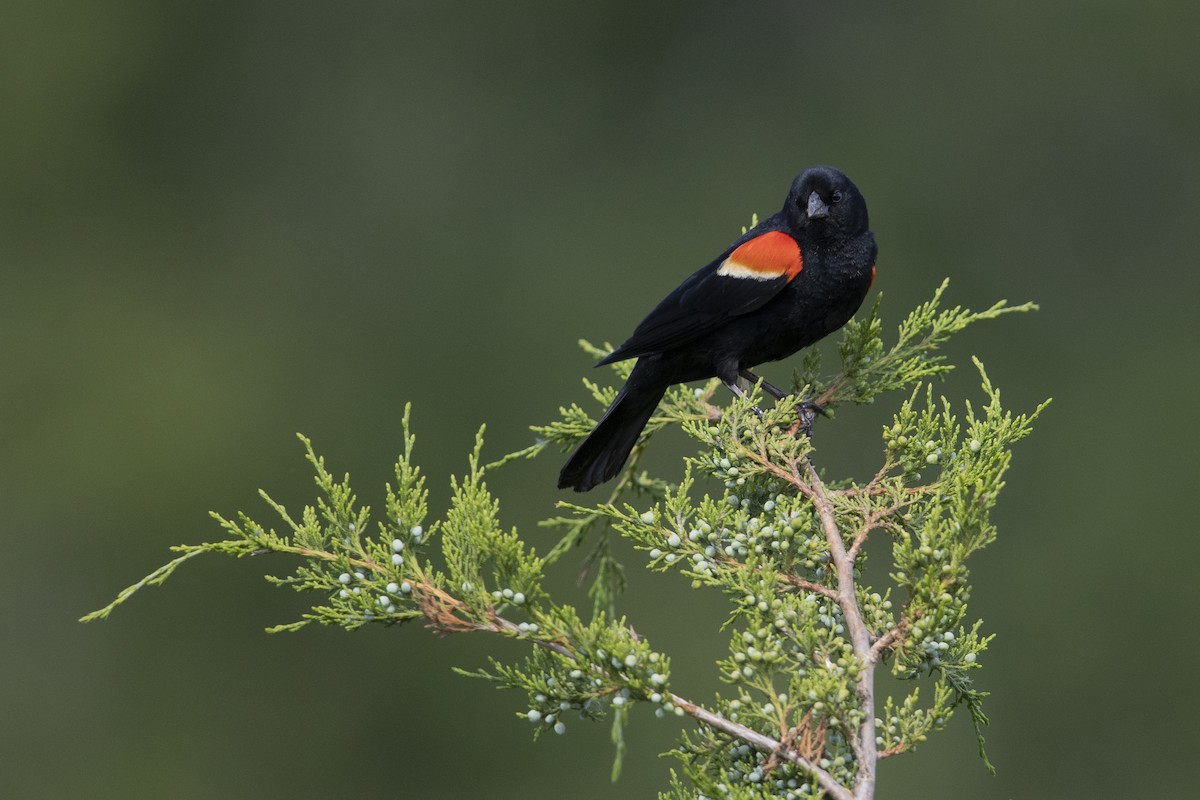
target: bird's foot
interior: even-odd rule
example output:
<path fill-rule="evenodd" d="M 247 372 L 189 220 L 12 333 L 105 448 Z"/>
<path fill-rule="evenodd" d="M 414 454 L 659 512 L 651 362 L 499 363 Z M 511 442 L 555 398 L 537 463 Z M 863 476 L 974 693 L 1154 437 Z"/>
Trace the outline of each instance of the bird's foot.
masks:
<path fill-rule="evenodd" d="M 817 415 L 828 416 L 824 406 L 802 397 L 796 407 L 799 423 L 799 429 L 811 436 L 814 421 Z M 778 402 L 795 398 L 794 394 L 785 391 L 760 378 L 754 373 L 749 370 L 741 370 L 740 374 L 742 378 L 753 383 L 759 383 L 763 391 Z M 762 416 L 761 411 L 758 416 Z"/>
<path fill-rule="evenodd" d="M 824 406 L 806 398 L 801 398 L 795 407 L 797 417 L 797 421 L 792 428 L 792 433 L 802 433 L 812 439 L 815 420 L 817 416 L 829 416 Z M 778 401 L 796 397 L 764 381 L 748 370 L 741 370 L 741 376 L 746 379 L 760 384 L 764 391 Z M 739 398 L 745 397 L 745 390 L 735 382 L 726 382 L 726 386 Z M 756 406 L 752 410 L 761 420 L 765 417 L 762 409 Z"/>
<path fill-rule="evenodd" d="M 811 439 L 813 435 L 814 427 L 817 416 L 829 417 L 829 415 L 824 406 L 808 399 L 801 399 L 795 408 L 797 417 L 796 432 L 803 434 Z"/>

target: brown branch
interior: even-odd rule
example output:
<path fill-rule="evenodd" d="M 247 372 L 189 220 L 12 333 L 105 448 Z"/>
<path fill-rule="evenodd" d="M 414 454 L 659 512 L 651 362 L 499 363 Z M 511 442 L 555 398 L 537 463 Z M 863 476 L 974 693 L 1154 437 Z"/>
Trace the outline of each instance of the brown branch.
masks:
<path fill-rule="evenodd" d="M 496 614 L 494 609 L 488 609 L 487 616 L 490 624 L 479 622 L 459 616 L 457 612 L 468 607 L 464 603 L 446 592 L 424 581 L 416 581 L 413 585 L 412 593 L 430 629 L 444 636 L 451 633 L 488 632 L 520 638 L 534 645 L 577 661 L 574 651 L 561 641 L 531 637 L 515 623 Z"/>
<path fill-rule="evenodd" d="M 490 616 L 494 623 L 495 627 L 494 631 L 498 633 L 502 632 L 516 636 L 537 646 L 573 660 L 577 660 L 574 652 L 566 645 L 558 641 L 540 639 L 529 637 L 522 632 L 518 625 L 509 620 L 499 616 L 492 612 Z"/>
<path fill-rule="evenodd" d="M 863 523 L 853 540 L 848 551 L 848 556 L 852 563 L 856 562 L 859 552 L 864 545 L 871 532 L 885 526 L 884 520 L 903 506 L 898 504 L 885 509 L 874 511 L 863 510 Z"/>
<path fill-rule="evenodd" d="M 284 548 L 269 549 L 264 552 L 281 553 L 291 553 L 307 557 L 319 558 L 328 561 L 342 560 L 343 556 L 325 551 L 299 546 L 289 546 Z M 375 572 L 383 572 L 385 568 L 375 562 L 366 559 L 344 558 L 349 564 L 371 570 Z"/>
<path fill-rule="evenodd" d="M 785 747 L 781 742 L 738 723 L 717 715 L 674 694 L 670 694 L 671 702 L 702 724 L 746 742 L 768 753 L 775 754 L 810 773 L 829 796 L 838 800 L 855 800 L 855 795 L 838 781 L 828 772 L 793 749 Z"/>
<path fill-rule="evenodd" d="M 838 592 L 834 589 L 825 585 L 804 579 L 788 573 L 779 572 L 777 575 L 783 581 L 797 588 L 815 593 L 829 598 L 835 600 L 839 597 Z"/>
<path fill-rule="evenodd" d="M 895 527 L 894 523 L 884 521 L 888 518 L 907 507 L 912 501 L 906 498 L 897 501 L 886 508 L 874 510 L 868 510 L 869 506 L 864 508 L 863 515 L 864 522 L 855 537 L 848 552 L 850 558 L 853 563 L 856 559 L 870 532 L 889 525 Z"/>
<path fill-rule="evenodd" d="M 774 574 L 778 580 L 800 590 L 808 591 L 836 600 L 838 596 L 836 590 L 828 586 L 808 580 L 787 572 L 775 571 Z M 726 555 L 721 555 L 709 559 L 721 564 L 736 568 L 745 567 L 745 563 Z M 768 571 L 761 567 L 755 567 L 755 571 L 760 573 Z"/>
<path fill-rule="evenodd" d="M 778 741 L 745 726 L 722 717 L 671 692 L 671 702 L 702 724 L 735 737 L 771 754 L 772 758 L 784 759 L 811 773 L 828 795 L 836 800 L 855 800 L 855 796 L 829 773 L 797 750 L 789 743 Z M 518 625 L 492 612 L 489 615 L 492 625 L 466 621 L 446 611 L 447 607 L 456 610 L 464 605 L 447 593 L 426 583 L 420 583 L 418 602 L 432 625 L 436 622 L 425 609 L 446 615 L 436 620 L 437 630 L 448 632 L 461 632 L 478 631 L 517 635 L 522 634 Z M 576 661 L 578 657 L 569 646 L 557 641 L 543 640 L 520 636 L 531 643 Z"/>
<path fill-rule="evenodd" d="M 902 619 L 899 623 L 875 641 L 870 650 L 870 657 L 873 662 L 878 660 L 882 653 L 903 637 L 906 633 L 911 624 L 907 619 Z"/>
<path fill-rule="evenodd" d="M 883 644 L 876 649 L 873 645 L 855 594 L 854 561 L 871 531 L 877 528 L 882 518 L 893 513 L 906 503 L 900 502 L 877 514 L 865 513 L 863 527 L 858 531 L 848 552 L 840 530 L 831 498 L 835 496 L 875 496 L 888 491 L 878 485 L 886 473 L 887 465 L 861 490 L 829 491 L 807 457 L 789 460 L 789 472 L 773 462 L 766 451 L 765 444 L 760 444 L 759 453 L 746 447 L 745 452 L 766 471 L 788 482 L 813 503 L 828 544 L 831 563 L 837 577 L 837 588 L 828 592 L 807 586 L 802 587 L 836 599 L 844 617 L 855 655 L 862 664 L 858 682 L 858 695 L 863 716 L 857 735 L 851 742 L 857 759 L 858 770 L 851 799 L 868 800 L 874 797 L 877 763 L 880 756 L 876 740 L 874 686 L 874 668 L 880 652 L 903 635 L 904 628 L 898 627 L 881 638 Z M 905 489 L 905 495 L 918 495 L 926 487 Z M 822 782 L 822 788 L 837 798 L 848 796 L 833 791 Z M 817 402 L 822 403 L 834 390 L 832 386 Z M 802 463 L 805 475 L 799 471 Z"/>
<path fill-rule="evenodd" d="M 893 464 L 889 458 L 885 457 L 884 463 L 870 481 L 863 487 L 863 491 L 868 493 L 874 490 L 875 488 L 887 473 L 892 468 Z"/>
<path fill-rule="evenodd" d="M 865 486 L 831 490 L 828 492 L 832 496 L 852 497 L 871 496 L 878 496 L 886 494 L 890 491 L 888 488 L 876 486 L 869 489 Z M 907 495 L 915 495 L 925 493 L 937 487 L 936 483 L 901 488 L 901 492 Z"/>
<path fill-rule="evenodd" d="M 489 630 L 489 626 L 458 615 L 459 610 L 466 608 L 464 603 L 436 586 L 423 581 L 410 582 L 414 599 L 421 613 L 426 620 L 426 627 L 443 637 L 451 633 L 483 631 Z"/>
<path fill-rule="evenodd" d="M 864 516 L 864 523 L 855 537 L 847 553 L 847 556 L 852 564 L 856 562 L 859 552 L 864 544 L 870 532 L 880 527 L 878 520 L 875 514 L 868 514 Z"/>
<path fill-rule="evenodd" d="M 831 562 L 836 571 L 838 601 L 849 633 L 854 653 L 862 664 L 858 684 L 858 694 L 863 715 L 857 736 L 851 741 L 858 763 L 858 773 L 855 780 L 854 797 L 858 800 L 873 798 L 878 757 L 875 726 L 874 679 L 874 661 L 871 656 L 870 635 L 857 602 L 853 572 L 853 562 L 848 555 L 829 495 L 815 468 L 806 458 L 804 466 L 812 493 L 812 501 L 820 519 L 829 549 Z"/>
<path fill-rule="evenodd" d="M 569 645 L 559 641 L 532 638 L 524 635 L 517 624 L 500 616 L 493 611 L 488 612 L 491 625 L 466 620 L 454 614 L 466 605 L 446 592 L 424 581 L 417 581 L 413 587 L 413 592 L 422 611 L 432 628 L 442 633 L 461 632 L 489 632 L 515 636 L 577 662 L 577 656 Z M 811 773 L 828 795 L 836 800 L 855 800 L 855 796 L 829 773 L 800 752 L 791 744 L 778 741 L 745 726 L 722 717 L 671 692 L 671 702 L 702 724 L 735 737 L 771 754 L 771 758 L 784 759 Z M 637 634 L 630 628 L 631 635 L 637 640 Z"/>
<path fill-rule="evenodd" d="M 833 398 L 842 387 L 848 381 L 844 378 L 839 377 L 833 381 L 827 389 L 817 399 L 813 401 L 817 406 L 826 407 L 831 403 Z"/>
<path fill-rule="evenodd" d="M 818 763 L 824 755 L 828 720 L 823 718 L 814 727 L 813 722 L 813 713 L 810 709 L 797 725 L 781 732 L 780 748 L 772 752 L 763 765 L 764 772 L 768 773 L 776 769 L 786 760 L 784 753 L 794 751 L 811 763 Z"/>
<path fill-rule="evenodd" d="M 745 726 L 720 716 L 673 693 L 668 693 L 672 703 L 702 724 L 737 738 L 771 754 L 771 759 L 784 759 L 812 774 L 828 795 L 836 800 L 855 800 L 855 796 L 835 778 L 789 742 L 781 742 Z M 562 643 L 544 640 L 528 639 L 531 643 L 574 660 L 578 660 L 573 651 Z M 493 614 L 498 633 L 501 629 L 518 633 L 519 627 L 510 621 Z M 476 630 L 487 630 L 481 626 Z"/>
<path fill-rule="evenodd" d="M 812 499 L 813 495 L 812 489 L 799 474 L 797 461 L 789 461 L 790 471 L 783 469 L 773 462 L 764 449 L 756 452 L 747 448 L 743 451 L 768 472 L 792 485 L 803 495 L 807 498 Z"/>

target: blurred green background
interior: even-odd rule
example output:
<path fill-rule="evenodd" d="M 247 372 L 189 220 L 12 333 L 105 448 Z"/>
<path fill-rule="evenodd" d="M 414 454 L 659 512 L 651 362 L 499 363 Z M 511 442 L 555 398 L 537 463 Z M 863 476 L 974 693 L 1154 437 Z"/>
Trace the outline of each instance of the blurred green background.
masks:
<path fill-rule="evenodd" d="M 663 294 L 732 239 L 752 214 L 775 211 L 798 169 L 825 161 L 848 171 L 870 201 L 888 327 L 949 274 L 951 303 L 1037 300 L 1042 311 L 969 329 L 950 350 L 959 363 L 978 353 L 1015 410 L 1055 397 L 1034 438 L 1020 446 L 998 516 L 1002 539 L 977 559 L 972 608 L 998 636 L 979 680 L 991 692 L 989 746 L 999 776 L 984 773 L 965 717 L 916 753 L 881 766 L 881 798 L 1192 796 L 1197 706 L 1195 537 L 1197 272 L 1192 238 L 1200 205 L 1200 70 L 1195 3 L 558 3 L 99 3 L 5 2 L 0 17 L 0 494 L 3 510 L 0 795 L 17 798 L 410 797 L 650 797 L 663 786 L 676 727 L 635 709 L 624 778 L 611 786 L 607 725 L 572 724 L 567 735 L 532 743 L 522 698 L 448 672 L 521 649 L 478 636 L 437 640 L 420 628 L 266 636 L 262 627 L 297 618 L 305 598 L 269 587 L 259 576 L 289 565 L 202 559 L 98 625 L 74 622 L 167 558 L 168 545 L 217 537 L 209 509 L 267 517 L 257 486 L 292 505 L 311 497 L 311 476 L 293 432 L 308 433 L 336 472 L 351 471 L 363 501 L 377 505 L 397 451 L 402 404 L 413 401 L 419 455 L 441 509 L 478 425 L 488 422 L 490 456 L 528 444 L 528 428 L 578 397 L 590 364 L 575 339 L 621 340 Z M 651 576 L 632 558 L 626 609 L 644 635 L 675 657 L 675 689 L 699 699 L 712 697 L 721 605 L 675 578 Z M 545 551 L 558 457 L 550 455 L 495 476 L 505 518 Z M 870 473 L 891 401 L 842 411 L 817 442 L 831 471 Z M 664 435 L 654 462 L 671 471 L 686 443 Z M 945 384 L 951 396 L 979 396 L 968 366 Z M 573 563 L 564 564 L 555 591 L 578 602 Z M 786 382 L 789 364 L 763 371 Z"/>

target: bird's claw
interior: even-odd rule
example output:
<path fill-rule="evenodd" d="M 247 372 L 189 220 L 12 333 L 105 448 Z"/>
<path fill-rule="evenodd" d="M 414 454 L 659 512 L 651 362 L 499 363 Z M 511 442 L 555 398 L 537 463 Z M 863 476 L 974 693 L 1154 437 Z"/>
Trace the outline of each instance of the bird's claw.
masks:
<path fill-rule="evenodd" d="M 797 421 L 794 432 L 800 432 L 812 439 L 815 420 L 817 416 L 829 416 L 828 412 L 824 406 L 810 399 L 800 398 L 795 407 Z M 758 382 L 771 395 L 780 401 L 794 396 L 772 386 L 748 371 L 743 371 L 741 376 Z M 740 398 L 745 398 L 745 390 L 735 382 L 729 381 L 725 383 L 734 395 Z M 760 420 L 765 418 L 764 411 L 755 405 L 752 410 Z"/>
<path fill-rule="evenodd" d="M 815 421 L 817 416 L 829 417 L 829 415 L 825 407 L 811 400 L 803 399 L 796 405 L 796 411 L 798 423 L 798 431 L 812 439 Z"/>

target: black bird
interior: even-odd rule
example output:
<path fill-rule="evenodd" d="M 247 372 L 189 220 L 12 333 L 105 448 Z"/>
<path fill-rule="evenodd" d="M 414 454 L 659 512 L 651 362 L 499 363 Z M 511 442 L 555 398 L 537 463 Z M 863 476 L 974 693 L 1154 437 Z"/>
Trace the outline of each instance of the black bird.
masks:
<path fill-rule="evenodd" d="M 711 262 L 694 273 L 661 301 L 637 327 L 631 337 L 596 366 L 636 357 L 638 361 L 625 385 L 589 436 L 573 452 L 560 472 L 558 487 L 586 491 L 616 476 L 668 387 L 677 383 L 718 377 L 740 396 L 739 378 L 758 380 L 749 370 L 762 363 L 782 359 L 814 343 L 843 326 L 860 307 L 874 279 L 877 251 L 863 195 L 843 173 L 830 166 L 813 166 L 795 177 L 782 209 L 746 232 Z"/>

